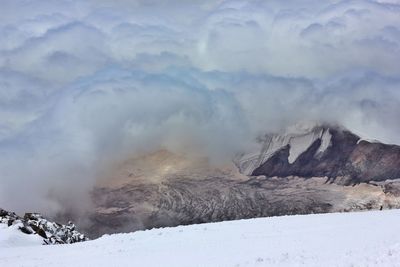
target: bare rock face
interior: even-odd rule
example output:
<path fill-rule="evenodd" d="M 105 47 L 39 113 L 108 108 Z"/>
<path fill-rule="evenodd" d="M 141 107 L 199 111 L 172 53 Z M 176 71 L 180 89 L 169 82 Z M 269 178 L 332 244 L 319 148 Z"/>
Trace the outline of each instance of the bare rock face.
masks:
<path fill-rule="evenodd" d="M 266 176 L 251 177 L 240 175 L 234 165 L 226 168 L 213 167 L 203 162 L 194 163 L 187 159 L 178 157 L 163 151 L 152 155 L 126 162 L 117 168 L 111 178 L 97 187 L 92 196 L 95 207 L 90 213 L 90 223 L 81 228 L 93 237 L 106 233 L 125 232 L 161 227 L 239 219 L 273 216 L 319 213 L 353 211 L 369 209 L 377 209 L 400 208 L 400 198 L 396 195 L 399 188 L 393 181 L 370 184 L 362 183 L 350 186 L 344 186 L 339 183 L 331 183 L 328 177 L 303 177 L 288 175 L 284 177 Z M 286 165 L 289 149 L 285 148 L 274 155 L 282 154 L 282 161 Z M 279 157 L 270 157 L 277 160 L 272 164 L 279 170 L 280 166 Z M 357 139 L 351 136 L 349 143 L 357 147 Z M 323 165 L 319 166 L 317 161 L 313 168 L 320 167 L 321 174 L 325 174 Z M 341 166 L 342 162 L 338 159 L 330 166 Z M 335 179 L 342 179 L 344 184 L 347 178 L 339 176 Z M 345 150 L 347 145 L 335 149 Z M 346 132 L 340 138 L 346 139 Z M 313 145 L 318 149 L 319 142 Z M 343 174 L 337 171 L 337 175 Z M 332 138 L 336 136 L 333 132 Z M 300 155 L 298 160 L 304 155 Z"/>
<path fill-rule="evenodd" d="M 54 222 L 49 221 L 37 213 L 26 213 L 23 218 L 17 215 L 17 214 L 0 209 L 0 222 L 9 225 L 7 226 L 18 225 L 18 229 L 22 232 L 26 234 L 31 234 L 38 235 L 43 238 L 43 244 L 49 245 L 50 244 L 68 244 L 90 240 L 86 236 L 82 234 L 75 230 L 75 225 L 71 222 L 68 223 L 68 225 L 64 225 Z"/>
<path fill-rule="evenodd" d="M 352 152 L 347 162 L 345 167 L 351 170 L 351 174 L 357 182 L 382 181 L 389 179 L 393 179 L 400 178 L 400 146 L 389 145 L 378 143 L 370 143 L 366 141 L 360 141 Z"/>
<path fill-rule="evenodd" d="M 322 131 L 329 133 L 329 146 L 324 145 L 327 141 L 318 136 L 314 138 L 312 143 L 304 145 L 301 150 L 292 146 L 302 146 L 293 142 L 289 142 L 286 146 L 282 147 L 269 156 L 265 161 L 261 161 L 251 174 L 255 176 L 263 175 L 269 177 L 277 176 L 280 177 L 295 176 L 306 177 L 327 177 L 333 182 L 346 185 L 356 184 L 361 182 L 382 181 L 400 178 L 400 147 L 393 145 L 387 145 L 379 143 L 373 143 L 362 140 L 357 136 L 346 130 L 334 127 L 323 127 L 319 126 L 310 130 L 306 135 L 315 135 L 315 132 Z M 295 150 L 300 151 L 295 159 L 290 162 L 291 151 Z"/>

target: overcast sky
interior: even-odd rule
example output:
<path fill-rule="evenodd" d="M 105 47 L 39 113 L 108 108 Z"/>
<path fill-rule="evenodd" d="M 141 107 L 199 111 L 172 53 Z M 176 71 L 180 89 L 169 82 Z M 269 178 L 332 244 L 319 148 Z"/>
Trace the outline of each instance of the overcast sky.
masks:
<path fill-rule="evenodd" d="M 36 209 L 59 210 L 59 201 L 48 201 L 56 196 L 80 196 L 92 187 L 101 165 L 106 162 L 164 148 L 177 152 L 194 153 L 207 156 L 216 161 L 224 161 L 245 148 L 258 134 L 281 129 L 300 120 L 313 120 L 340 123 L 364 137 L 400 145 L 400 1 L 346 1 L 295 0 L 246 1 L 108 0 L 1 0 L 0 19 L 0 204 L 17 210 Z"/>

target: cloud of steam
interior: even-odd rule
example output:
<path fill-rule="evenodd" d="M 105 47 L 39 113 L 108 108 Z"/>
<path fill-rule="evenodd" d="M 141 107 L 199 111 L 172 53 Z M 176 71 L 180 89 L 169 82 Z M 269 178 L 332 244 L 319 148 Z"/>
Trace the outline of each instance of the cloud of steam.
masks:
<path fill-rule="evenodd" d="M 209 0 L 205 1 L 123 0 L 80 1 L 76 0 L 3 0 L 0 14 L 0 205 L 17 211 L 34 210 L 53 212 L 69 205 L 76 205 L 93 185 L 99 173 L 110 162 L 163 148 L 173 151 L 207 156 L 216 161 L 224 161 L 243 149 L 261 132 L 280 129 L 299 120 L 321 120 L 338 122 L 364 136 L 400 145 L 400 5 L 399 1 L 320 1 L 314 0 L 290 1 L 237 1 Z"/>

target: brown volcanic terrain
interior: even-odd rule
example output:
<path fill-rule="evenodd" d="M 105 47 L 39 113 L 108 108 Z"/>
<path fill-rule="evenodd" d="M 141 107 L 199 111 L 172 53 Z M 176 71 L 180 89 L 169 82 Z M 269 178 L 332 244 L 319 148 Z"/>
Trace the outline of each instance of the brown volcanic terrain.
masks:
<path fill-rule="evenodd" d="M 339 185 L 326 183 L 326 179 L 320 178 L 305 179 L 296 177 L 278 178 L 254 178 L 244 182 L 239 182 L 221 177 L 212 177 L 199 180 L 188 177 L 180 177 L 157 184 L 138 183 L 112 189 L 106 188 L 100 188 L 95 191 L 94 196 L 97 207 L 96 211 L 92 214 L 92 226 L 87 228 L 93 237 L 104 233 L 125 232 L 156 227 L 174 226 L 178 225 L 270 216 L 361 210 L 367 209 L 394 208 L 400 208 L 400 198 L 385 190 L 386 186 L 382 186 L 363 184 L 352 187 L 344 187 Z M 396 190 L 400 190 L 400 183 L 394 183 Z"/>
<path fill-rule="evenodd" d="M 259 148 L 224 166 L 214 166 L 205 159 L 177 155 L 164 150 L 134 158 L 117 165 L 109 171 L 92 192 L 93 208 L 87 215 L 91 220 L 78 226 L 92 237 L 96 237 L 105 233 L 128 232 L 151 228 L 269 216 L 333 212 L 341 212 L 372 209 L 400 208 L 400 179 L 395 179 L 400 177 L 400 147 L 364 141 L 349 131 L 336 127 L 315 126 L 282 135 L 271 135 L 261 140 Z M 79 223 L 79 218 L 74 218 L 73 214 L 64 215 Z M 251 174 L 247 176 L 238 171 Z"/>
<path fill-rule="evenodd" d="M 92 238 L 105 233 L 126 232 L 157 227 L 174 226 L 178 225 L 280 215 L 362 210 L 366 209 L 395 208 L 400 208 L 400 182 L 390 181 L 371 184 L 362 183 L 354 186 L 344 186 L 333 183 L 327 177 L 321 178 L 313 177 L 308 179 L 295 176 L 266 178 L 265 176 L 253 177 L 248 177 L 239 173 L 233 164 L 222 167 L 213 167 L 204 159 L 190 159 L 164 151 L 158 152 L 125 162 L 116 168 L 111 179 L 106 180 L 93 191 L 93 200 L 95 207 L 90 213 L 90 223 L 81 226 Z"/>

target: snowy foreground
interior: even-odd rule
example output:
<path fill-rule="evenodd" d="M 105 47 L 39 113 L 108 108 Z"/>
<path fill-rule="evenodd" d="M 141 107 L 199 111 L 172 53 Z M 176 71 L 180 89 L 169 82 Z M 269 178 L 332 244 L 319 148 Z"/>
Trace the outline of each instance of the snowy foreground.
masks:
<path fill-rule="evenodd" d="M 0 266 L 140 266 L 300 266 L 400 266 L 400 209 L 391 211 L 383 211 L 336 214 L 278 217 L 246 220 L 151 230 L 127 234 L 120 234 L 105 236 L 97 240 L 69 245 L 40 246 L 38 240 L 31 236 L 21 236 L 21 233 L 0 224 Z"/>

